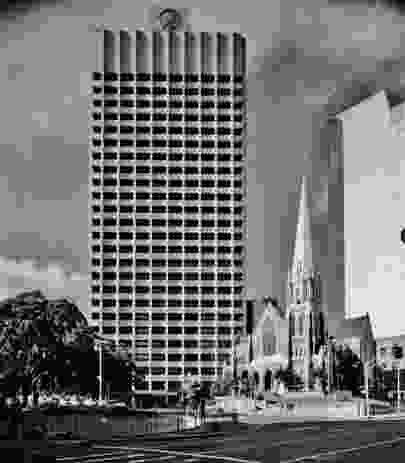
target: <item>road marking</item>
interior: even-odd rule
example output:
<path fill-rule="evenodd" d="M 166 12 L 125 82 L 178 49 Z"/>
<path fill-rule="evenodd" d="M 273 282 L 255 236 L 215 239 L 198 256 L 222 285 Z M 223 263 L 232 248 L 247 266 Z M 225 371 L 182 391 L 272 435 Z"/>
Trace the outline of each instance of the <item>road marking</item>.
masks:
<path fill-rule="evenodd" d="M 262 463 L 255 460 L 249 460 L 231 457 L 227 456 L 213 455 L 209 455 L 202 453 L 196 453 L 182 452 L 169 450 L 165 450 L 153 448 L 127 447 L 100 446 L 96 446 L 93 448 L 104 449 L 112 449 L 134 451 L 151 452 L 160 453 L 177 456 L 187 456 L 197 458 L 209 459 L 216 460 L 225 460 L 230 462 L 239 463 Z"/>
<path fill-rule="evenodd" d="M 112 461 L 122 459 L 127 459 L 145 456 L 145 453 L 129 454 L 124 451 L 119 452 L 99 454 L 89 454 L 80 456 L 68 457 L 57 457 L 57 461 L 85 462 L 92 463 Z M 141 461 L 140 459 L 136 461 Z"/>
<path fill-rule="evenodd" d="M 117 452 L 114 452 L 98 454 L 88 454 L 80 456 L 75 456 L 57 457 L 57 461 L 73 461 L 78 459 L 79 458 L 93 458 L 102 457 L 115 456 L 119 454 L 124 454 L 125 456 L 125 451 L 121 451 Z M 145 454 L 139 454 L 139 456 L 143 456 Z"/>
<path fill-rule="evenodd" d="M 309 460 L 317 459 L 325 457 L 338 455 L 341 454 L 354 452 L 360 450 L 391 444 L 405 440 L 405 436 L 391 440 L 381 441 L 360 446 L 346 449 L 340 449 L 332 451 L 315 454 L 297 458 L 293 459 L 285 460 L 281 461 L 281 463 L 298 463 L 302 461 Z"/>
<path fill-rule="evenodd" d="M 310 430 L 319 429 L 320 427 L 320 425 L 315 425 L 317 426 L 310 426 L 295 428 L 288 428 L 287 431 L 297 431 Z"/>

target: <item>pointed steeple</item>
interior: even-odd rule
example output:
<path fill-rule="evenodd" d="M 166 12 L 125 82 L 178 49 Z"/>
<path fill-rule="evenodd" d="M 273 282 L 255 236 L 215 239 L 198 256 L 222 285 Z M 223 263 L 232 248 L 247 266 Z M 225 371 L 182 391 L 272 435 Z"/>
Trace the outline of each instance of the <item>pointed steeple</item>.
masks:
<path fill-rule="evenodd" d="M 293 278 L 297 273 L 298 267 L 301 266 L 305 274 L 312 273 L 313 269 L 312 243 L 311 232 L 310 213 L 308 205 L 307 188 L 307 183 L 306 176 L 303 176 L 301 187 L 300 204 L 299 202 L 298 218 L 295 244 L 292 268 L 292 274 Z"/>

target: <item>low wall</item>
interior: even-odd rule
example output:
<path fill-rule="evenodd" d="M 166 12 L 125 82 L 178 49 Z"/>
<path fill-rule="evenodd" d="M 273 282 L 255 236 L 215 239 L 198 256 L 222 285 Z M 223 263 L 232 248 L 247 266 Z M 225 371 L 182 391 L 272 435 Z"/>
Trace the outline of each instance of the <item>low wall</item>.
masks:
<path fill-rule="evenodd" d="M 167 432 L 171 432 L 183 429 L 185 426 L 184 419 L 181 415 L 167 414 L 159 414 L 148 415 L 142 414 L 136 415 L 132 414 L 127 416 L 121 415 L 117 416 L 98 413 L 93 414 L 87 413 L 68 413 L 64 414 L 60 413 L 43 413 L 39 410 L 27 411 L 19 418 L 19 422 L 23 421 L 22 432 L 25 433 L 39 425 L 46 427 L 47 431 L 50 435 L 67 433 L 87 439 L 108 439 L 114 436 L 120 436 L 124 437 L 152 433 Z M 13 421 L 10 416 L 5 415 L 0 418 L 0 439 L 5 439 L 18 431 L 13 432 Z"/>

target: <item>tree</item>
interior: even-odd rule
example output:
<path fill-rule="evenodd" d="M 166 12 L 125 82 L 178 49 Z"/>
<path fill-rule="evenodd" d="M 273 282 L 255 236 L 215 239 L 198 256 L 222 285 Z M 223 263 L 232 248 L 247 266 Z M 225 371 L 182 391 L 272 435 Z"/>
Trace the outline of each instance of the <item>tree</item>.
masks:
<path fill-rule="evenodd" d="M 284 369 L 282 368 L 278 369 L 275 374 L 275 378 L 282 381 L 287 387 L 295 386 L 299 386 L 303 384 L 303 381 L 301 377 L 297 374 L 293 368 L 289 367 L 288 367 Z"/>
<path fill-rule="evenodd" d="M 14 298 L 8 298 L 0 303 L 0 356 L 2 387 L 9 393 L 17 393 L 20 389 L 25 397 L 30 393 L 34 391 L 43 379 L 47 378 L 49 384 L 52 379 L 74 374 L 76 369 L 65 368 L 72 365 L 72 359 L 69 359 L 75 349 L 84 348 L 84 344 L 90 345 L 89 340 L 85 338 L 85 331 L 88 327 L 86 318 L 72 301 L 66 298 L 49 300 L 39 291 L 23 292 Z M 80 356 L 80 362 L 83 366 L 84 358 Z"/>
<path fill-rule="evenodd" d="M 354 394 L 358 394 L 360 389 L 362 374 L 362 365 L 359 358 L 351 349 L 348 345 L 343 346 L 339 344 L 336 349 L 336 366 L 337 386 L 338 390 L 349 390 Z"/>

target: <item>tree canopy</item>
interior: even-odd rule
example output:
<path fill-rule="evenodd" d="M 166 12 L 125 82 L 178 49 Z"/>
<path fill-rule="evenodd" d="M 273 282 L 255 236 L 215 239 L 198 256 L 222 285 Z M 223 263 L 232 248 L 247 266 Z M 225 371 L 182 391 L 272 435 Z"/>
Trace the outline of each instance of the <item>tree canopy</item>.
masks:
<path fill-rule="evenodd" d="M 97 392 L 98 356 L 94 348 L 95 343 L 99 338 L 88 324 L 86 318 L 73 301 L 68 298 L 47 299 L 40 290 L 22 293 L 13 298 L 8 298 L 0 303 L 0 378 L 2 389 L 7 393 L 14 393 L 21 389 L 25 396 L 32 391 L 38 382 L 45 387 L 52 390 L 71 388 L 85 392 Z M 104 379 L 113 383 L 120 389 L 129 389 L 134 366 L 128 357 L 107 347 L 103 351 Z"/>

